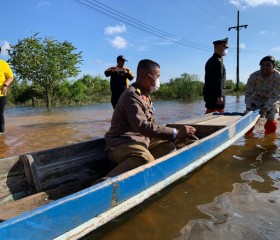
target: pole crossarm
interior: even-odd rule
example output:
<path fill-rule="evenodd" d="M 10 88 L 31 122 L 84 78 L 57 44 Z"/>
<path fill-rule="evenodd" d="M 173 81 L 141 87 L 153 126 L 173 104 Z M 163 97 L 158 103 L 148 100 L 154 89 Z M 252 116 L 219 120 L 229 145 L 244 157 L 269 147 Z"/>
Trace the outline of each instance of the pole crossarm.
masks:
<path fill-rule="evenodd" d="M 247 25 L 238 25 L 240 26 L 229 27 L 228 30 L 229 31 L 232 29 L 238 30 L 244 28 L 242 27 L 246 28 L 249 26 Z"/>

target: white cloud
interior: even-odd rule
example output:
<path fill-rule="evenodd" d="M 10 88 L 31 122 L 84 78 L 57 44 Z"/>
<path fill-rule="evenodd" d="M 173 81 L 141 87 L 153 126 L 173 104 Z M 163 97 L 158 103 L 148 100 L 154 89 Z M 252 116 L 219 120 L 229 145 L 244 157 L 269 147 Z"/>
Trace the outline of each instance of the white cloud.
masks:
<path fill-rule="evenodd" d="M 141 45 L 143 46 L 140 46 L 136 49 L 139 51 L 148 51 L 149 50 L 149 46 L 145 45 Z"/>
<path fill-rule="evenodd" d="M 280 53 L 280 46 L 273 48 L 272 50 L 278 53 Z"/>
<path fill-rule="evenodd" d="M 119 36 L 114 37 L 113 39 L 109 39 L 109 41 L 111 45 L 112 46 L 118 49 L 123 49 L 127 47 L 128 43 L 125 39 Z"/>
<path fill-rule="evenodd" d="M 52 5 L 50 2 L 44 1 L 37 4 L 38 7 L 47 6 L 51 7 Z"/>
<path fill-rule="evenodd" d="M 140 51 L 148 51 L 151 47 L 152 45 L 163 46 L 167 45 L 171 45 L 174 43 L 171 41 L 167 40 L 159 41 L 158 38 L 154 37 L 149 37 L 147 38 L 142 39 L 137 41 L 141 43 L 139 44 L 138 45 L 137 50 Z M 179 37 L 178 39 L 175 39 L 179 41 Z"/>
<path fill-rule="evenodd" d="M 174 42 L 167 40 L 163 40 L 165 41 L 154 43 L 157 45 L 172 45 L 173 43 Z M 176 38 L 175 40 L 177 40 Z M 180 42 L 179 40 L 178 42 Z"/>
<path fill-rule="evenodd" d="M 246 45 L 244 43 L 240 43 L 242 44 L 239 44 L 239 48 L 242 49 L 247 49 Z"/>
<path fill-rule="evenodd" d="M 125 25 L 121 24 L 123 25 L 109 26 L 104 29 L 104 34 L 107 35 L 111 35 L 118 34 L 126 32 L 126 28 Z"/>
<path fill-rule="evenodd" d="M 280 6 L 280 0 L 230 0 L 230 3 L 234 5 L 239 8 L 256 7 L 264 5 L 275 6 Z"/>
<path fill-rule="evenodd" d="M 240 5 L 239 0 L 230 0 L 229 2 L 238 8 L 240 7 Z"/>
<path fill-rule="evenodd" d="M 10 48 L 10 43 L 7 41 L 2 41 L 0 42 L 1 46 L 1 55 L 5 56 L 9 56 L 8 55 L 7 49 L 8 51 L 11 47 Z"/>
<path fill-rule="evenodd" d="M 273 31 L 269 31 L 263 30 L 259 32 L 261 33 L 259 34 L 264 35 L 269 34 L 273 35 L 276 33 Z"/>
<path fill-rule="evenodd" d="M 93 62 L 96 64 L 102 64 L 104 62 L 100 59 L 95 59 Z"/>

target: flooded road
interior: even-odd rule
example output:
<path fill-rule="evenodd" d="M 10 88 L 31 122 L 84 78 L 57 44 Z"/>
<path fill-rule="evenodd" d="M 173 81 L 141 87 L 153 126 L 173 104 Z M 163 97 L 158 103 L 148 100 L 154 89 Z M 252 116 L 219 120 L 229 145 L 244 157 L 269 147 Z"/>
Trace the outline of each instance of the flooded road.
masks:
<path fill-rule="evenodd" d="M 262 126 L 257 124 L 254 137 L 242 138 L 190 176 L 181 180 L 134 209 L 84 238 L 85 239 L 119 240 L 130 239 L 163 240 L 174 239 L 178 240 L 189 239 L 199 240 L 204 239 L 227 239 L 280 239 L 280 194 L 279 190 L 280 182 L 280 171 L 279 128 L 276 135 L 264 136 Z M 50 111 L 44 108 L 9 108 L 6 112 L 6 126 L 7 133 L 0 135 L 0 158 L 51 148 L 95 138 L 103 137 L 109 126 L 112 113 L 111 104 L 99 104 L 84 107 L 66 107 L 54 108 Z M 154 103 L 157 122 L 161 124 L 204 114 L 204 103 L 200 101 L 189 103 L 159 101 Z M 226 110 L 231 112 L 244 111 L 244 97 L 228 97 Z"/>
<path fill-rule="evenodd" d="M 33 151 L 37 151 L 75 143 L 95 138 L 99 138 L 103 136 L 109 126 L 112 113 L 112 107 L 108 104 L 97 104 L 99 105 L 76 107 L 60 107 L 49 110 L 46 108 L 30 108 L 28 107 L 10 108 L 6 110 L 5 118 L 6 126 L 6 133 L 0 136 L 1 149 L 0 150 L 0 158 L 16 155 Z"/>

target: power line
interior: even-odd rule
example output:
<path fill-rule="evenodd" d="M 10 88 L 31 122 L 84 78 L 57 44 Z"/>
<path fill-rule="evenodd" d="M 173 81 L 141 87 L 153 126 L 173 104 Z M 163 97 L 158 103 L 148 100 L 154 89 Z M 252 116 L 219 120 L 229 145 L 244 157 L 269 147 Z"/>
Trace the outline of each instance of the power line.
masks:
<path fill-rule="evenodd" d="M 213 19 L 217 25 L 218 23 L 221 28 L 222 29 L 226 29 L 227 24 L 225 20 L 229 21 L 228 20 L 229 16 L 228 13 L 225 18 L 225 13 L 218 8 L 215 1 L 215 4 L 209 0 L 206 1 L 207 4 L 212 7 L 215 11 L 209 11 L 208 8 L 210 7 L 206 7 L 205 4 L 201 4 L 199 1 L 191 0 L 190 1 L 207 14 L 209 15 L 213 22 Z M 209 24 L 209 20 L 207 20 L 208 25 Z M 222 16 L 223 18 L 223 19 L 221 18 Z"/>
<path fill-rule="evenodd" d="M 181 37 L 176 36 L 165 31 L 163 31 L 150 25 L 131 17 L 124 13 L 108 6 L 98 1 L 94 0 L 71 0 L 74 2 L 93 11 L 99 12 L 99 13 L 108 17 L 125 23 L 137 29 L 166 40 L 181 45 L 201 50 L 208 51 L 213 51 L 213 47 L 201 44 L 187 40 Z M 244 49 L 241 51 L 258 54 L 264 54 L 260 52 L 247 49 Z M 232 51 L 236 50 L 236 48 L 232 47 L 228 50 Z M 169 1 L 171 2 L 177 5 L 173 1 Z M 180 7 L 179 5 L 176 6 Z"/>
<path fill-rule="evenodd" d="M 176 0 L 175 2 L 171 0 L 168 1 L 177 7 L 185 13 L 187 13 L 191 15 L 195 18 L 196 18 L 202 22 L 205 23 L 209 23 L 204 19 L 200 18 L 198 14 L 195 14 L 187 9 L 181 5 L 178 4 Z"/>
<path fill-rule="evenodd" d="M 207 0 L 206 2 L 212 7 L 216 10 L 222 15 L 225 15 L 225 12 L 222 10 L 221 9 L 219 5 L 218 5 L 216 0 L 212 1 L 213 0 Z"/>
<path fill-rule="evenodd" d="M 191 0 L 191 2 L 197 6 L 197 7 L 201 9 L 205 12 L 210 16 L 211 16 L 212 19 L 217 19 L 217 16 L 214 14 L 213 14 L 207 10 L 207 9 L 203 7 L 196 1 Z"/>
<path fill-rule="evenodd" d="M 201 50 L 208 51 L 212 51 L 212 47 L 197 43 L 187 40 L 181 37 L 176 36 L 167 32 L 161 30 L 143 22 L 138 20 L 123 13 L 104 4 L 94 0 L 91 1 L 87 0 L 71 0 L 78 4 L 83 6 L 91 10 L 96 11 L 108 17 L 118 20 L 127 24 L 135 28 L 153 35 L 178 44 L 189 47 Z"/>

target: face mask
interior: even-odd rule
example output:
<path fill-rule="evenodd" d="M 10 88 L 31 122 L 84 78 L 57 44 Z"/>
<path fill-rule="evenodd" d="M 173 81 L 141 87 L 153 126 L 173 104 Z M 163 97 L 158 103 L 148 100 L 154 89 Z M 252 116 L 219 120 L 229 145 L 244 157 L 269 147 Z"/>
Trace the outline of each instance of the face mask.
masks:
<path fill-rule="evenodd" d="M 158 90 L 160 86 L 160 81 L 158 77 L 155 81 L 155 86 L 151 86 L 150 92 L 152 92 L 150 93 L 154 92 Z"/>
<path fill-rule="evenodd" d="M 228 49 L 224 49 L 223 54 L 223 56 L 226 56 L 228 53 Z"/>

